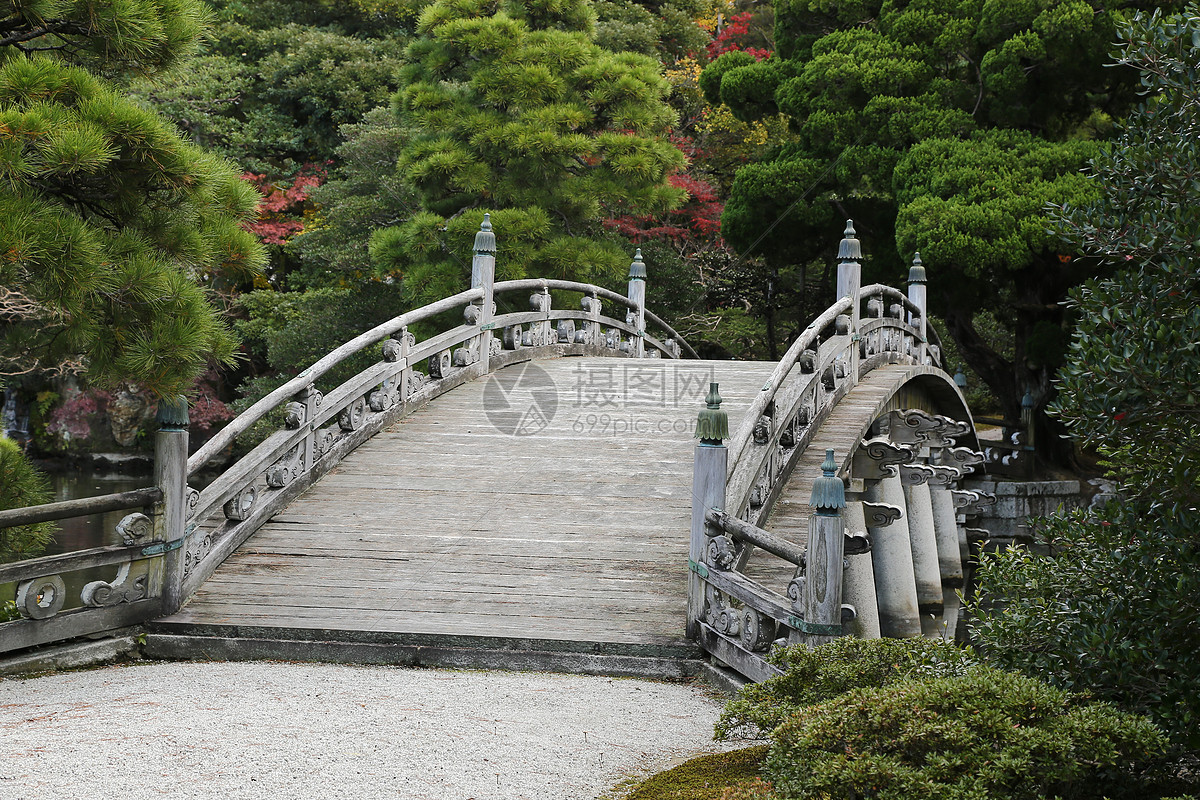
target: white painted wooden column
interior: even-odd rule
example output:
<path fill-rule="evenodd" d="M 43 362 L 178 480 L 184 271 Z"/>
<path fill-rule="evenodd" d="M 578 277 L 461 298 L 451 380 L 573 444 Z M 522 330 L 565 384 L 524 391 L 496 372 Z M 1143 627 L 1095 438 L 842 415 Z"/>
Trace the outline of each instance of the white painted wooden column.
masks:
<path fill-rule="evenodd" d="M 893 638 L 913 638 L 921 635 L 920 615 L 906 513 L 886 528 L 868 528 L 873 547 L 873 565 L 878 603 L 880 635 Z M 868 499 L 897 507 L 903 510 L 907 507 L 901 478 L 897 475 L 885 478 L 867 489 Z"/>
<path fill-rule="evenodd" d="M 154 480 L 163 495 L 161 503 L 163 549 L 162 614 L 170 614 L 179 609 L 184 599 L 182 591 L 187 513 L 188 412 L 187 397 L 162 398 L 159 404 L 157 419 L 159 427 L 155 439 Z"/>
<path fill-rule="evenodd" d="M 852 220 L 847 220 L 845 231 L 838 250 L 837 299 L 851 297 L 850 322 L 850 332 L 852 343 L 848 374 L 850 385 L 855 385 L 858 381 L 860 354 L 860 342 L 861 306 L 858 297 L 861 286 L 861 245 L 856 236 Z"/>
<path fill-rule="evenodd" d="M 631 353 L 635 358 L 643 358 L 645 354 L 645 339 L 646 284 L 647 270 L 639 247 L 630 266 L 627 295 L 633 306 L 627 313 L 627 322 L 633 325 L 636 331 Z"/>
<path fill-rule="evenodd" d="M 692 513 L 689 556 L 687 634 L 689 638 L 698 639 L 700 632 L 699 624 L 705 614 L 705 583 L 703 578 L 707 576 L 706 555 L 710 536 L 705 516 L 709 509 L 725 510 L 725 500 L 728 451 L 723 442 L 729 435 L 727 414 L 720 409 L 721 401 L 717 382 L 712 382 L 706 400 L 706 408 L 700 411 L 695 436 L 700 440 L 694 449 L 694 462 L 692 492 Z"/>
<path fill-rule="evenodd" d="M 494 290 L 496 251 L 496 238 L 490 222 L 490 214 L 485 214 L 480 230 L 475 236 L 472 263 L 472 288 L 483 288 L 483 296 L 476 306 L 478 310 L 477 322 L 481 331 L 478 341 L 480 370 L 485 374 L 489 371 L 492 337 L 492 320 L 494 316 Z"/>

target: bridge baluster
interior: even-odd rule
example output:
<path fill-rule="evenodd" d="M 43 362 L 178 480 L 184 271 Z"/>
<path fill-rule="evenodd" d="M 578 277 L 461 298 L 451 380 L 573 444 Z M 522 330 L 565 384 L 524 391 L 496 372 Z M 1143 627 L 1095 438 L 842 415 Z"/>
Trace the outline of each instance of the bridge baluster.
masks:
<path fill-rule="evenodd" d="M 705 578 L 709 572 L 709 539 L 716 538 L 722 532 L 706 520 L 706 514 L 711 509 L 724 510 L 726 502 L 726 483 L 728 452 L 723 442 L 729 435 L 727 413 L 721 410 L 721 401 L 717 382 L 712 382 L 706 400 L 706 408 L 699 412 L 695 436 L 700 440 L 694 449 L 692 514 L 689 556 L 687 635 L 694 640 L 700 637 L 700 621 L 705 617 L 707 596 Z"/>
<path fill-rule="evenodd" d="M 478 322 L 481 331 L 478 340 L 478 359 L 483 374 L 489 372 L 489 362 L 492 350 L 492 320 L 495 314 L 494 291 L 496 252 L 496 238 L 490 222 L 490 214 L 485 214 L 480 230 L 476 234 L 473 248 L 472 269 L 472 288 L 483 288 L 483 298 L 475 303 L 479 309 Z"/>
<path fill-rule="evenodd" d="M 627 322 L 633 325 L 636 331 L 634 339 L 631 343 L 631 356 L 638 358 L 645 357 L 645 318 L 646 286 L 645 281 L 648 273 L 639 247 L 630 266 L 627 295 L 633 306 L 627 315 Z"/>
<path fill-rule="evenodd" d="M 860 350 L 858 343 L 860 339 L 861 310 L 858 298 L 861 285 L 861 245 L 855 234 L 852 220 L 847 220 L 846 228 L 838 251 L 837 298 L 849 297 L 853 300 L 849 317 L 849 333 L 852 338 L 848 368 L 851 387 L 857 383 L 859 370 Z"/>
<path fill-rule="evenodd" d="M 814 481 L 810 506 L 814 510 L 810 519 L 802 589 L 794 600 L 800 602 L 799 619 L 795 620 L 800 634 L 789 637 L 814 646 L 828 642 L 843 633 L 843 619 L 853 619 L 854 609 L 843 608 L 844 514 L 845 502 L 844 488 L 840 478 L 836 477 L 837 467 L 833 449 L 827 449 L 821 476 Z"/>
<path fill-rule="evenodd" d="M 908 277 L 908 299 L 918 308 L 920 312 L 909 312 L 908 323 L 919 330 L 919 339 L 914 344 L 914 350 L 913 354 L 920 365 L 925 363 L 927 335 L 927 298 L 926 273 L 919 253 L 915 253 Z"/>
<path fill-rule="evenodd" d="M 164 542 L 164 558 L 162 568 L 162 611 L 168 614 L 177 610 L 185 599 L 182 588 L 186 529 L 190 496 L 187 485 L 188 435 L 188 405 L 186 397 L 179 396 L 160 400 L 157 418 L 159 426 L 155 439 L 154 480 L 162 493 L 162 499 L 154 510 L 155 516 L 161 514 L 162 525 L 160 537 Z"/>

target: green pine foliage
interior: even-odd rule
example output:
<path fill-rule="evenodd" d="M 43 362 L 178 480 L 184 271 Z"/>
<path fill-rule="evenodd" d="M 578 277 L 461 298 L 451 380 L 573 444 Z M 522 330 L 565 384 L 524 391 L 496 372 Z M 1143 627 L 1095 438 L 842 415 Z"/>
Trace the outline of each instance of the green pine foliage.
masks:
<path fill-rule="evenodd" d="M 1140 69 L 1145 98 L 1112 145 L 1091 163 L 1090 179 L 1101 187 L 1100 199 L 1085 207 L 1063 207 L 1057 211 L 1057 227 L 1081 252 L 1117 270 L 1109 279 L 1088 281 L 1071 295 L 1079 319 L 1061 375 L 1061 392 L 1055 411 L 1076 437 L 1099 450 L 1121 495 L 1097 513 L 1050 518 L 1038 530 L 1051 549 L 1050 558 L 1035 558 L 1016 550 L 985 556 L 978 570 L 981 603 L 974 611 L 973 635 L 991 660 L 1151 715 L 1172 733 L 1177 743 L 1195 752 L 1200 746 L 1200 581 L 1200 418 L 1195 376 L 1200 370 L 1200 287 L 1196 279 L 1196 243 L 1200 240 L 1200 8 L 1194 3 L 1182 16 L 1141 15 L 1124 28 L 1116 61 Z"/>
<path fill-rule="evenodd" d="M 223 161 L 182 140 L 165 120 L 136 106 L 103 76 L 148 73 L 179 61 L 199 33 L 201 6 L 188 0 L 161 3 L 147 1 L 126 3 L 39 3 L 23 6 L 6 21 L 9 43 L 0 54 L 0 284 L 5 292 L 0 308 L 0 371 L 15 373 L 63 368 L 84 369 L 94 383 L 136 382 L 157 393 L 179 392 L 213 359 L 231 361 L 235 341 L 200 285 L 240 283 L 254 275 L 263 261 L 261 248 L 241 224 L 253 218 L 258 197 Z"/>
<path fill-rule="evenodd" d="M 394 102 L 402 125 L 413 133 L 397 161 L 400 174 L 416 191 L 421 208 L 402 224 L 376 232 L 371 243 L 372 260 L 382 272 L 400 278 L 411 302 L 425 301 L 463 289 L 469 276 L 470 244 L 484 212 L 490 212 L 505 254 L 498 262 L 500 280 L 533 274 L 587 280 L 609 279 L 628 267 L 629 253 L 603 235 L 600 220 L 616 213 L 660 213 L 679 205 L 683 193 L 669 184 L 668 177 L 684 165 L 684 157 L 664 136 L 675 117 L 665 102 L 669 89 L 654 58 L 632 53 L 611 53 L 594 44 L 594 16 L 590 5 L 580 0 L 490 3 L 479 0 L 440 0 L 424 8 Z"/>
<path fill-rule="evenodd" d="M 24 457 L 16 443 L 0 435 L 0 510 L 26 507 L 49 502 L 52 498 L 49 481 L 32 467 Z M 0 564 L 39 556 L 50 540 L 55 527 L 53 523 L 37 524 L 0 528 Z"/>
<path fill-rule="evenodd" d="M 868 253 L 868 279 L 900 281 L 915 250 L 927 266 L 932 310 L 945 321 L 961 355 L 1000 400 L 1005 416 L 1019 418 L 1021 397 L 1031 388 L 1039 413 L 1053 397 L 1052 378 L 1065 350 L 1070 321 L 1061 304 L 1069 288 L 1095 272 L 1048 232 L 1046 204 L 1086 205 L 1096 198 L 1095 187 L 1076 174 L 1099 151 L 1093 140 L 1110 132 L 1112 119 L 1127 112 L 1135 99 L 1136 73 L 1104 66 L 1118 23 L 1130 7 L 1179 6 L 1175 3 L 1057 0 L 1023 3 L 977 0 L 833 3 L 785 0 L 776 4 L 776 57 L 755 63 L 745 54 L 727 53 L 707 68 L 701 81 L 710 103 L 726 102 L 740 118 L 749 120 L 787 114 L 795 136 L 768 160 L 746 166 L 738 174 L 722 219 L 722 233 L 739 252 L 757 240 L 767 222 L 786 219 L 756 250 L 775 263 L 804 262 L 827 248 L 828 232 L 852 216 Z M 1011 332 L 1012 358 L 985 337 L 975 318 L 989 311 Z M 1050 452 L 1060 440 L 1046 429 L 1038 439 L 1040 450 Z"/>

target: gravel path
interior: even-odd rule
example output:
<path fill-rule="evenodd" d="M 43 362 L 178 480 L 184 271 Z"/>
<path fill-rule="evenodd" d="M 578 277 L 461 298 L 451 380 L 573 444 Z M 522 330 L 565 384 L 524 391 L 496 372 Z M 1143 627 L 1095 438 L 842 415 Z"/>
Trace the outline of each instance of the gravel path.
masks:
<path fill-rule="evenodd" d="M 341 800 L 396 798 L 450 800 L 592 800 L 628 776 L 654 772 L 692 754 L 717 750 L 710 736 L 722 704 L 697 686 L 555 674 L 450 671 L 312 664 L 244 663 L 147 663 L 0 682 L 0 797 L 10 800 L 56 800 L 93 797 L 254 799 Z"/>

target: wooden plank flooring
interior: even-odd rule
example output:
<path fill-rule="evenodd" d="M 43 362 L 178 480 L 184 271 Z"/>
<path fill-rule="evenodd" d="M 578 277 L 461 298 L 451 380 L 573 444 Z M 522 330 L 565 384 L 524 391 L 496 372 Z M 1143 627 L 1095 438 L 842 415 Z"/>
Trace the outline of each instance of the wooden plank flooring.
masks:
<path fill-rule="evenodd" d="M 166 624 L 231 625 L 265 628 L 522 638 L 636 645 L 673 645 L 683 640 L 694 422 L 710 380 L 718 380 L 733 429 L 775 365 L 767 363 L 570 358 L 536 363 L 557 393 L 552 417 L 536 434 L 512 435 L 519 424 L 535 430 L 549 414 L 543 394 L 512 389 L 510 415 L 496 415 L 496 386 L 484 379 L 459 387 L 366 443 L 248 540 L 178 613 L 161 621 Z"/>

